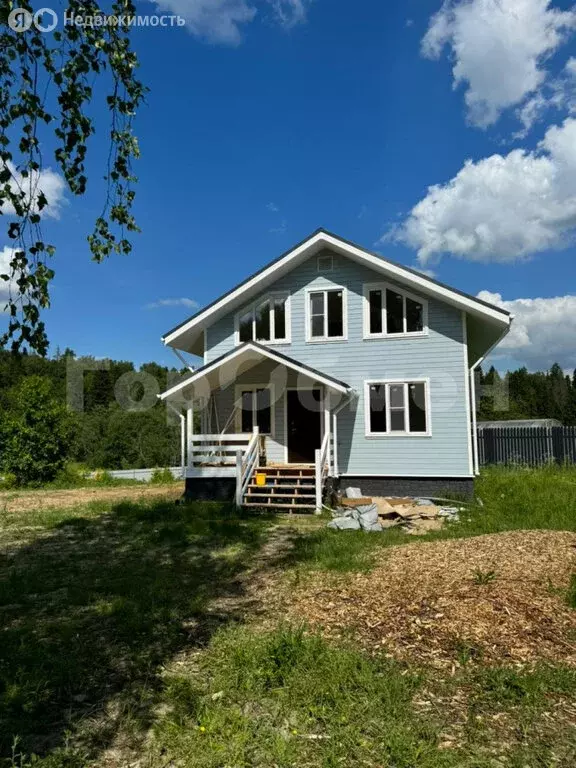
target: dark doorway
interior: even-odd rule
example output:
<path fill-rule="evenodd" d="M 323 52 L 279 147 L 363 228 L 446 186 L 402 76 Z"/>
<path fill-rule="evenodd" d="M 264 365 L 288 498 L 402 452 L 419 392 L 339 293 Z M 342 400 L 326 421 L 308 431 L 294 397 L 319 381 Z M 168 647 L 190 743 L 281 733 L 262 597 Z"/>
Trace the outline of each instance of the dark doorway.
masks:
<path fill-rule="evenodd" d="M 288 390 L 287 395 L 287 431 L 288 463 L 300 463 L 313 464 L 315 460 L 315 450 L 321 447 L 322 399 L 322 393 L 320 389 L 312 390 Z"/>

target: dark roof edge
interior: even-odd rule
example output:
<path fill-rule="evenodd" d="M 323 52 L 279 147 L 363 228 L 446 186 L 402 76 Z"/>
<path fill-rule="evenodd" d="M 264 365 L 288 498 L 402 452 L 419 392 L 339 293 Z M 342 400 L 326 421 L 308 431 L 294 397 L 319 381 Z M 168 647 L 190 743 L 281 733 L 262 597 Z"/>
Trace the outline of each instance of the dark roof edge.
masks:
<path fill-rule="evenodd" d="M 225 361 L 226 358 L 246 347 L 254 347 L 258 350 L 262 351 L 266 356 L 271 355 L 278 357 L 307 371 L 314 375 L 320 375 L 321 377 L 347 389 L 351 389 L 349 384 L 297 360 L 275 349 L 273 350 L 255 341 L 250 341 L 234 347 L 213 360 L 194 370 L 190 376 L 185 381 L 195 377 L 202 373 L 205 369 L 214 367 Z"/>

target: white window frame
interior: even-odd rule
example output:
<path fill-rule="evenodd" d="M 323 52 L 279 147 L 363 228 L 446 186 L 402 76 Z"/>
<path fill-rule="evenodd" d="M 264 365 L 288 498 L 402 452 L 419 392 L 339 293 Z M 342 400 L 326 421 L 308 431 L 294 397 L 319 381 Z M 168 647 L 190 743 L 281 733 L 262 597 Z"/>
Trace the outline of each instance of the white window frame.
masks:
<path fill-rule="evenodd" d="M 249 312 L 252 312 L 252 333 L 254 342 L 269 345 L 285 345 L 291 343 L 291 294 L 286 291 L 277 291 L 264 296 L 248 305 L 235 314 L 234 321 L 234 328 L 235 346 L 245 343 L 240 341 L 240 317 Z M 270 320 L 270 324 L 271 340 L 258 340 L 255 338 L 256 332 L 256 310 L 263 304 L 269 301 L 271 303 L 278 298 L 285 299 L 285 312 L 286 338 L 278 339 L 274 339 L 275 331 L 275 314 L 271 309 Z"/>
<path fill-rule="evenodd" d="M 432 419 L 430 393 L 430 378 L 407 377 L 402 379 L 387 379 L 383 378 L 364 381 L 364 405 L 365 427 L 365 436 L 371 438 L 404 437 L 432 437 Z M 425 384 L 425 392 L 426 423 L 427 427 L 426 432 L 409 432 L 409 395 L 408 388 L 409 384 Z M 372 432 L 370 422 L 370 387 L 376 385 L 386 385 L 386 418 L 387 432 Z M 404 385 L 404 400 L 405 430 L 391 432 L 389 385 Z"/>
<path fill-rule="evenodd" d="M 274 437 L 275 433 L 275 388 L 274 384 L 256 384 L 248 383 L 244 385 L 238 383 L 235 387 L 235 400 L 234 404 L 236 413 L 235 418 L 235 426 L 237 434 L 242 434 L 242 392 L 251 391 L 252 395 L 252 407 L 254 413 L 256 404 L 255 402 L 257 390 L 266 389 L 270 391 L 271 425 L 271 429 L 270 433 L 259 432 L 265 436 Z"/>
<path fill-rule="evenodd" d="M 343 286 L 331 284 L 330 285 L 312 286 L 307 287 L 305 291 L 305 309 L 306 343 L 325 343 L 347 341 L 348 337 L 348 302 L 347 289 Z M 327 298 L 324 299 L 325 312 L 324 321 L 324 335 L 321 337 L 313 337 L 311 331 L 311 310 L 310 305 L 311 301 L 310 296 L 313 293 L 327 293 L 337 291 L 342 291 L 343 319 L 343 335 L 336 337 L 327 337 L 328 318 L 327 305 Z"/>
<path fill-rule="evenodd" d="M 364 339 L 376 339 L 415 338 L 428 336 L 429 327 L 428 324 L 428 300 L 414 294 L 392 284 L 383 282 L 365 283 L 363 287 L 363 331 Z M 403 323 L 404 331 L 401 333 L 387 333 L 387 326 L 386 296 L 386 290 L 391 290 L 403 296 Z M 382 290 L 382 333 L 370 333 L 370 310 L 369 293 L 374 290 Z M 419 303 L 423 306 L 423 331 L 406 331 L 407 325 L 406 300 L 407 298 Z"/>

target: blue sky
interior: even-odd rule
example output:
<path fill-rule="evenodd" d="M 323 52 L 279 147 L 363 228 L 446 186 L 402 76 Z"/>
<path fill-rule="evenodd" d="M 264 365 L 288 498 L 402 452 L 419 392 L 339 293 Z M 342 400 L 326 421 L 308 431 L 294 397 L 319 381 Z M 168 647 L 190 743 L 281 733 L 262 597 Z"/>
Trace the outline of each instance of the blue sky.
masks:
<path fill-rule="evenodd" d="M 135 214 L 142 229 L 130 257 L 115 256 L 102 265 L 91 263 L 85 238 L 102 205 L 101 169 L 106 147 L 106 112 L 102 98 L 92 106 L 101 130 L 91 145 L 90 192 L 82 199 L 64 193 L 57 218 L 45 219 L 47 236 L 57 247 L 52 305 L 45 317 L 52 349 L 71 347 L 79 354 L 172 364 L 176 358 L 160 344 L 161 334 L 207 303 L 320 226 L 406 264 L 432 271 L 438 279 L 476 295 L 481 292 L 514 311 L 518 322 L 497 365 L 541 369 L 557 359 L 566 370 L 576 367 L 576 282 L 574 233 L 576 224 L 576 18 L 569 4 L 542 0 L 458 0 L 443 6 L 439 0 L 355 0 L 163 0 L 137 3 L 140 13 L 180 13 L 186 20 L 185 27 L 134 29 L 134 46 L 141 60 L 140 77 L 151 90 L 135 125 L 141 148 Z"/>

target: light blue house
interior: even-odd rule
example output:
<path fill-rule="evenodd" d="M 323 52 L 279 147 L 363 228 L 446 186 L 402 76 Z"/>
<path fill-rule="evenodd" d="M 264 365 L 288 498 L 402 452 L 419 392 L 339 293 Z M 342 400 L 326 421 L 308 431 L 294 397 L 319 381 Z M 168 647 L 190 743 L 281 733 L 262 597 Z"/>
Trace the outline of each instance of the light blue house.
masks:
<path fill-rule="evenodd" d="M 365 495 L 439 495 L 448 490 L 471 494 L 477 466 L 473 371 L 510 329 L 509 313 L 382 257 L 326 231 L 319 230 L 165 335 L 163 342 L 172 348 L 203 356 L 204 364 L 160 396 L 182 414 L 186 492 L 192 498 L 235 499 L 237 504 L 319 510 L 327 486 L 359 486 Z"/>

